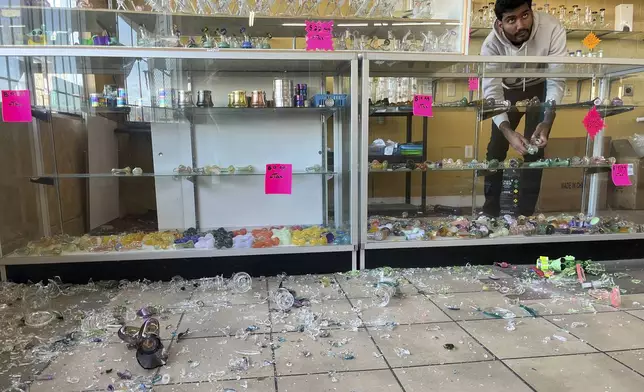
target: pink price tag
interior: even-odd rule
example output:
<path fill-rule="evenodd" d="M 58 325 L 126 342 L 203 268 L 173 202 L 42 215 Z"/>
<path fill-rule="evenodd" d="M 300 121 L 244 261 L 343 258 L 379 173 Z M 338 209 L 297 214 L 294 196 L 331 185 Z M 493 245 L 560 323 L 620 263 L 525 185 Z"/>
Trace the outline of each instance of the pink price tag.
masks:
<path fill-rule="evenodd" d="M 628 164 L 613 164 L 611 170 L 611 174 L 612 180 L 615 186 L 631 186 L 632 184 L 629 177 L 628 172 Z"/>
<path fill-rule="evenodd" d="M 471 77 L 468 81 L 468 90 L 471 91 L 477 91 L 479 87 L 479 78 L 475 77 Z"/>
<path fill-rule="evenodd" d="M 319 50 L 330 51 L 334 51 L 333 30 L 334 21 L 313 21 L 305 20 L 306 25 L 305 29 L 306 33 L 306 51 L 312 51 Z"/>
<path fill-rule="evenodd" d="M 4 122 L 31 122 L 32 118 L 30 94 L 29 90 L 1 90 L 2 98 L 2 117 Z"/>
<path fill-rule="evenodd" d="M 265 194 L 292 194 L 292 164 L 281 164 L 266 164 L 265 183 Z"/>
<path fill-rule="evenodd" d="M 429 117 L 433 117 L 433 97 L 430 95 L 414 95 L 413 106 L 413 115 L 418 116 Z"/>
<path fill-rule="evenodd" d="M 584 118 L 582 122 L 587 131 L 588 135 L 593 139 L 605 126 L 605 123 L 600 114 L 595 106 L 593 106 Z"/>
<path fill-rule="evenodd" d="M 612 290 L 610 294 L 610 301 L 612 306 L 616 308 L 620 308 L 621 306 L 621 294 L 620 290 L 618 286 L 617 286 L 612 289 Z"/>

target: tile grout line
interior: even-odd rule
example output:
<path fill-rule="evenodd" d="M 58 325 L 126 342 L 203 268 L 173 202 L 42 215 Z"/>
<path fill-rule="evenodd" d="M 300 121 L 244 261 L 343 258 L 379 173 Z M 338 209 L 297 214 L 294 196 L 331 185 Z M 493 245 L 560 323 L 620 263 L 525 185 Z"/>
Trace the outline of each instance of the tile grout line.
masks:
<path fill-rule="evenodd" d="M 598 348 L 591 344 L 587 341 L 580 338 L 571 332 L 567 330 L 566 331 L 566 332 L 574 337 L 579 340 L 584 342 L 585 343 L 589 346 L 596 350 L 600 353 L 617 362 L 641 376 L 644 377 L 644 374 L 643 374 L 639 372 L 615 358 L 610 355 L 606 352 Z M 560 329 L 563 329 L 550 320 L 543 318 L 547 321 L 553 325 Z M 623 350 L 616 350 L 619 351 L 625 351 Z"/>
<path fill-rule="evenodd" d="M 538 391 L 533 387 L 525 380 L 521 377 L 502 360 L 495 354 L 477 339 L 462 326 L 457 322 L 447 313 L 439 306 L 425 293 L 423 294 L 426 298 L 443 313 L 449 318 L 454 321 L 455 324 L 478 344 L 487 351 L 507 369 L 526 385 L 530 389 L 535 392 Z M 418 290 L 418 287 L 408 279 L 407 280 Z"/>
<path fill-rule="evenodd" d="M 369 337 L 381 356 L 388 368 L 394 378 L 403 392 L 407 392 L 397 375 L 394 371 L 386 357 L 379 346 L 376 342 L 373 336 L 370 331 L 367 327 L 361 315 L 356 313 L 356 315 L 360 320 L 362 324 L 369 336 Z M 334 278 L 340 287 L 344 294 L 352 309 L 354 309 L 354 306 L 346 291 L 344 289 L 336 277 L 334 275 Z"/>
<path fill-rule="evenodd" d="M 269 336 L 272 355 L 273 367 L 273 379 L 275 392 L 278 392 L 278 379 L 276 365 L 276 356 L 273 338 L 273 322 L 272 317 L 270 296 L 269 283 L 267 278 L 265 281 L 266 285 L 265 285 L 267 300 L 266 302 L 268 310 L 269 322 L 270 323 L 269 330 Z"/>

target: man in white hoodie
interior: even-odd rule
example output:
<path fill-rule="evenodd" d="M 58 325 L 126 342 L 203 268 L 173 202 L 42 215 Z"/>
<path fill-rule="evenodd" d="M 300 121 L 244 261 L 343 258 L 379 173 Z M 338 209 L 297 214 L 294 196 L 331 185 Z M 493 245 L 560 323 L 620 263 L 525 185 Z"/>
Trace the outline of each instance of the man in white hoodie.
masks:
<path fill-rule="evenodd" d="M 560 103 L 564 93 L 565 81 L 554 78 L 483 78 L 483 90 L 485 98 L 493 98 L 498 102 L 508 100 L 514 105 L 519 101 L 538 97 L 543 104 L 537 109 L 527 111 L 523 135 L 515 131 L 524 113 L 514 111 L 494 117 L 491 137 L 487 151 L 487 161 L 494 159 L 501 161 L 506 159 L 509 146 L 524 156 L 526 162 L 535 161 L 544 157 L 544 151 L 555 116 L 554 110 L 546 103 Z M 566 44 L 566 31 L 556 18 L 550 15 L 533 11 L 531 7 L 532 0 L 497 0 L 495 6 L 496 19 L 493 30 L 483 43 L 481 54 L 485 56 L 563 56 L 567 55 Z M 518 209 L 520 215 L 533 215 L 541 186 L 541 170 L 525 170 L 521 172 Z M 500 197 L 502 186 L 502 172 L 497 172 L 485 177 L 485 202 L 482 212 L 495 217 L 500 215 Z M 527 144 L 535 145 L 540 148 L 536 154 L 527 155 Z M 505 64 L 506 68 L 518 68 L 524 66 L 517 57 L 517 64 Z M 550 66 L 543 63 L 536 68 L 545 68 Z M 550 63 L 557 63 L 555 59 Z"/>

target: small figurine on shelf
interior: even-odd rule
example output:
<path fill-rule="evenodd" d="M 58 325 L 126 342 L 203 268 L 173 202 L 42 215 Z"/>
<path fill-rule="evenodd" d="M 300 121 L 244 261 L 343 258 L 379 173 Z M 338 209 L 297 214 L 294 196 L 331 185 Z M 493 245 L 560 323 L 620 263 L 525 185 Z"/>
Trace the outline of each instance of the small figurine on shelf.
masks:
<path fill-rule="evenodd" d="M 196 48 L 197 46 L 195 39 L 191 35 L 191 38 L 190 36 L 186 45 L 187 48 Z"/>
<path fill-rule="evenodd" d="M 85 9 L 89 9 L 94 8 L 89 0 L 78 0 L 76 3 L 76 8 Z"/>
<path fill-rule="evenodd" d="M 127 7 L 125 5 L 125 0 L 116 0 L 117 6 L 117 10 L 122 10 L 126 11 L 127 9 Z"/>
<path fill-rule="evenodd" d="M 47 43 L 46 34 L 46 30 L 45 25 L 42 25 L 41 28 L 37 28 L 26 34 L 28 38 L 28 45 L 46 45 Z"/>

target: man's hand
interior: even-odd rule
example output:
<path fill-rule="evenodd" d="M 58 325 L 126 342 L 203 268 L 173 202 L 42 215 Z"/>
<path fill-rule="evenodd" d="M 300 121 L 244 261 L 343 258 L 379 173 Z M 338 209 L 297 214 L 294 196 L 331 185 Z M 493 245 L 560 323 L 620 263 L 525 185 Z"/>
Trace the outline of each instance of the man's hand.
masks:
<path fill-rule="evenodd" d="M 531 138 L 531 142 L 539 148 L 543 148 L 547 145 L 549 134 L 551 130 L 551 124 L 546 123 L 542 122 L 537 125 L 536 129 Z"/>
<path fill-rule="evenodd" d="M 520 154 L 526 156 L 527 152 L 526 146 L 529 142 L 523 136 L 513 130 L 508 121 L 503 122 L 499 128 L 500 130 L 508 141 L 510 146 Z"/>

